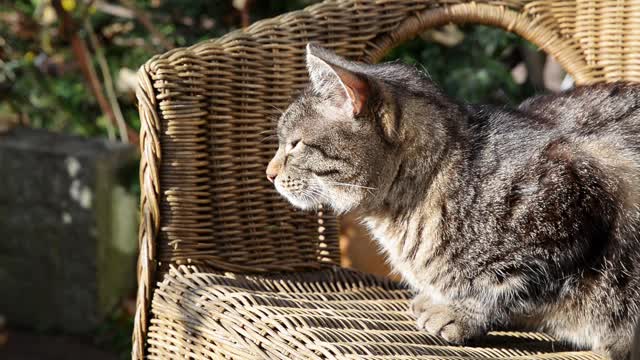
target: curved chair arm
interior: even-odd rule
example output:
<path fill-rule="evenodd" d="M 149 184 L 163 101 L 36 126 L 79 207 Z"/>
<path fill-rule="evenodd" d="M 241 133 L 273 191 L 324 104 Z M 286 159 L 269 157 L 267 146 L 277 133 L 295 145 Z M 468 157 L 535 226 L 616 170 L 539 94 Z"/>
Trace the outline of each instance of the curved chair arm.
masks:
<path fill-rule="evenodd" d="M 640 8 L 630 0 L 618 1 L 613 8 L 610 1 L 540 0 L 482 0 L 475 1 L 439 0 L 328 0 L 302 10 L 258 22 L 248 28 L 186 48 L 176 49 L 152 58 L 139 71 L 140 84 L 137 94 L 141 119 L 141 215 L 138 273 L 139 283 L 134 335 L 134 358 L 142 357 L 149 303 L 155 283 L 168 264 L 194 264 L 216 270 L 238 272 L 271 272 L 315 269 L 339 262 L 336 219 L 322 211 L 311 215 L 296 212 L 283 202 L 264 178 L 263 170 L 276 146 L 272 138 L 274 119 L 307 81 L 303 56 L 306 43 L 314 41 L 352 59 L 372 62 L 379 61 L 391 48 L 425 30 L 451 22 L 487 24 L 518 33 L 555 57 L 579 84 L 621 80 L 640 81 L 638 22 Z"/>

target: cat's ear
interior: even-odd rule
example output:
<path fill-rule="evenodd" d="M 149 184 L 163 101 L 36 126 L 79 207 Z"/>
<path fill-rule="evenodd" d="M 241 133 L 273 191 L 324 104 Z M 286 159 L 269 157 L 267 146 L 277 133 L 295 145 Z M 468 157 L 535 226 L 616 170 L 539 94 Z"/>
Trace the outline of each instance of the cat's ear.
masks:
<path fill-rule="evenodd" d="M 315 92 L 335 102 L 338 107 L 342 107 L 356 115 L 361 113 L 366 103 L 370 93 L 369 85 L 365 77 L 347 69 L 338 63 L 346 61 L 331 53 L 326 50 L 312 44 L 308 44 L 306 51 L 306 59 L 310 80 L 313 88 Z"/>

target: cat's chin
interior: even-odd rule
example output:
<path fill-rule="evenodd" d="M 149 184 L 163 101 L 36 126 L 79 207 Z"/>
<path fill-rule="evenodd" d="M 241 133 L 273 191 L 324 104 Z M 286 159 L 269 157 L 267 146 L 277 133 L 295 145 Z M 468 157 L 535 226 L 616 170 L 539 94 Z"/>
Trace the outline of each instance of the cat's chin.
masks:
<path fill-rule="evenodd" d="M 301 210 L 317 210 L 320 204 L 317 203 L 306 199 L 300 199 L 290 194 L 284 193 L 280 191 L 280 194 L 292 205 L 297 208 Z"/>
<path fill-rule="evenodd" d="M 286 196 L 287 200 L 295 207 L 301 210 L 307 210 L 305 211 L 313 210 L 317 210 L 320 204 L 306 201 Z"/>
<path fill-rule="evenodd" d="M 281 195 L 287 199 L 293 206 L 301 210 L 308 211 L 312 211 L 319 210 L 322 205 L 333 210 L 336 215 L 340 215 L 350 211 L 354 208 L 347 204 L 334 204 L 336 203 L 328 204 L 323 204 L 303 199 L 296 198 L 295 196 L 281 193 Z"/>

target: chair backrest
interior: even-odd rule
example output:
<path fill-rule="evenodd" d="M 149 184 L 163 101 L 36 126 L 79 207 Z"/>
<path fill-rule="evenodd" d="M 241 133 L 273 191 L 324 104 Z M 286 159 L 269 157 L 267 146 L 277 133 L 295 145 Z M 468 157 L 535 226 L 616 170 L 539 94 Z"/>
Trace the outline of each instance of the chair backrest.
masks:
<path fill-rule="evenodd" d="M 148 305 L 154 283 L 154 272 L 170 263 L 193 263 L 214 269 L 241 272 L 291 271 L 311 269 L 338 262 L 337 223 L 333 215 L 321 211 L 315 214 L 297 212 L 282 200 L 265 179 L 264 170 L 276 147 L 274 132 L 275 118 L 307 81 L 304 59 L 305 45 L 312 40 L 349 58 L 371 62 L 379 61 L 389 49 L 427 29 L 451 22 L 493 25 L 519 34 L 556 58 L 579 84 L 619 80 L 640 81 L 640 0 L 542 0 L 479 0 L 472 2 L 451 0 L 328 0 L 302 10 L 258 22 L 246 29 L 236 31 L 218 39 L 179 49 L 154 57 L 141 68 L 138 95 L 141 120 L 141 211 L 138 306 L 134 336 L 134 353 L 141 354 Z"/>

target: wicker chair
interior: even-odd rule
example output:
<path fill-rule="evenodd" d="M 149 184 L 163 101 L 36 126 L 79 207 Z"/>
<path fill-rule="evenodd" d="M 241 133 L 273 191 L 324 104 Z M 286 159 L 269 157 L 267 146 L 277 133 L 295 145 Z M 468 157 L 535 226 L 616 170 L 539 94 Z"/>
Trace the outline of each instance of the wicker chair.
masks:
<path fill-rule="evenodd" d="M 216 39 L 154 57 L 141 68 L 138 96 L 141 119 L 141 210 L 139 280 L 132 358 L 244 358 L 429 359 L 440 358 L 597 359 L 597 354 L 569 350 L 543 334 L 495 332 L 466 347 L 449 346 L 442 340 L 415 329 L 413 320 L 406 312 L 410 291 L 395 283 L 339 267 L 336 218 L 322 211 L 312 214 L 295 211 L 278 196 L 263 174 L 277 144 L 264 138 L 273 132 L 274 119 L 307 80 L 303 59 L 305 44 L 312 40 L 351 58 L 371 62 L 379 61 L 389 49 L 429 28 L 449 23 L 476 23 L 496 26 L 519 34 L 556 58 L 579 84 L 619 80 L 640 81 L 640 0 L 480 0 L 473 2 L 450 0 L 329 0 L 302 10 L 259 22 L 246 29 Z"/>

